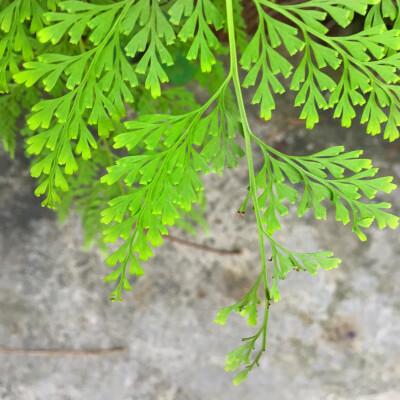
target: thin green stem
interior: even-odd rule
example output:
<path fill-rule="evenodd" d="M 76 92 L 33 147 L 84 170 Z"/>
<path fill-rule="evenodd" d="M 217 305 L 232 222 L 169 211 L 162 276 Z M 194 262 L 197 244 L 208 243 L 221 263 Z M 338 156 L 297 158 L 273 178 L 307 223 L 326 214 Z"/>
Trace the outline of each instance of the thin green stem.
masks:
<path fill-rule="evenodd" d="M 270 300 L 267 276 L 267 272 L 265 248 L 263 233 L 263 229 L 257 195 L 257 190 L 251 145 L 251 138 L 252 134 L 250 129 L 244 104 L 238 70 L 238 65 L 234 25 L 232 0 L 226 0 L 227 21 L 228 29 L 230 56 L 230 69 L 235 90 L 236 97 L 244 133 L 246 153 L 248 164 L 250 187 L 250 191 L 253 201 L 253 205 L 257 223 L 260 250 L 262 266 L 262 276 L 266 299 L 264 320 L 263 325 L 263 335 L 262 350 L 265 350 L 268 318 L 268 313 Z"/>

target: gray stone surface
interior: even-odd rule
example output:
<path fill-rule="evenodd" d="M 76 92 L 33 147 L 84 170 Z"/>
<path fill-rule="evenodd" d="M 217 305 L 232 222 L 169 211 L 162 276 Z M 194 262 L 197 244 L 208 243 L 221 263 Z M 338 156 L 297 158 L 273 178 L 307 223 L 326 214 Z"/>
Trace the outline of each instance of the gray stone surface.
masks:
<path fill-rule="evenodd" d="M 219 308 L 237 301 L 253 283 L 260 267 L 255 220 L 250 215 L 243 219 L 234 217 L 245 193 L 247 174 L 245 163 L 239 169 L 225 172 L 223 178 L 209 175 L 205 179 L 209 202 L 207 216 L 211 229 L 210 236 L 201 235 L 193 240 L 210 246 L 244 249 L 241 255 L 219 255 L 168 242 L 156 251 L 156 256 L 145 265 L 146 275 L 136 281 L 122 303 L 109 303 L 108 296 L 111 286 L 101 281 L 108 271 L 98 250 L 82 251 L 82 233 L 79 220 L 74 214 L 62 228 L 51 211 L 42 209 L 33 195 L 34 185 L 24 161 L 11 161 L 2 153 L 0 160 L 0 227 L 0 346 L 13 349 L 84 350 L 123 347 L 120 353 L 101 355 L 66 355 L 0 354 L 0 400 L 238 400 L 248 399 L 265 400 L 400 400 L 400 300 L 398 288 L 400 281 L 398 231 L 370 229 L 368 242 L 361 244 L 348 228 L 337 223 L 331 210 L 327 221 L 315 221 L 310 214 L 299 221 L 293 211 L 283 219 L 283 229 L 276 237 L 289 248 L 298 251 L 331 250 L 343 260 L 339 269 L 310 276 L 303 273 L 292 273 L 280 286 L 282 300 L 271 307 L 267 350 L 259 367 L 253 371 L 246 382 L 235 388 L 232 384 L 233 373 L 223 370 L 226 353 L 239 345 L 241 337 L 248 336 L 253 330 L 243 318 L 233 315 L 223 327 L 212 322 Z M 296 113 L 288 114 L 292 100 L 283 96 L 277 108 L 276 117 L 268 125 L 255 118 L 251 121 L 254 132 L 289 153 L 310 153 L 331 145 L 345 144 L 348 149 L 364 148 L 384 174 L 394 174 L 397 184 L 400 177 L 399 145 L 383 143 L 381 137 L 370 138 L 357 125 L 345 131 L 327 115 L 312 134 L 295 121 Z M 399 215 L 400 195 L 399 190 L 388 197 Z"/>

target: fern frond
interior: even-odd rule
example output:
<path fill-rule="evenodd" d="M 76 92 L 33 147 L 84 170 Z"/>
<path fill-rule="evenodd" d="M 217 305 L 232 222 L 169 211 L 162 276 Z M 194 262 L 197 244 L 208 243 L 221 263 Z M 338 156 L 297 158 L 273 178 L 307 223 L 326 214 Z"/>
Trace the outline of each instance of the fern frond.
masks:
<path fill-rule="evenodd" d="M 168 234 L 167 226 L 172 226 L 180 218 L 182 213 L 191 211 L 192 204 L 202 200 L 201 191 L 205 190 L 197 173 L 219 172 L 226 167 L 230 168 L 236 166 L 238 157 L 244 155 L 234 139 L 237 126 L 234 118 L 224 107 L 224 99 L 226 87 L 230 79 L 228 78 L 206 104 L 195 111 L 175 116 L 167 114 L 145 115 L 134 121 L 124 123 L 128 131 L 115 136 L 115 148 L 125 148 L 129 151 L 137 147 L 138 143 L 145 143 L 145 150 L 137 155 L 123 157 L 116 161 L 116 165 L 108 168 L 108 174 L 102 178 L 102 182 L 113 184 L 121 179 L 129 187 L 134 187 L 133 192 L 116 197 L 109 202 L 110 207 L 102 212 L 102 222 L 109 225 L 113 220 L 115 224 L 104 231 L 106 242 L 115 242 L 119 236 L 126 241 L 120 249 L 108 258 L 108 264 L 113 266 L 118 262 L 123 264 L 106 279 L 119 281 L 118 287 L 111 294 L 112 300 L 121 300 L 121 289 L 129 287 L 127 279 L 128 265 L 134 266 L 137 271 L 138 260 L 146 260 L 154 255 L 149 244 L 154 248 L 162 243 L 162 235 Z M 216 107 L 206 116 L 205 112 L 216 101 Z"/>
<path fill-rule="evenodd" d="M 33 39 L 29 36 L 36 33 L 43 27 L 42 16 L 44 10 L 41 6 L 41 2 L 34 0 L 16 0 L 9 2 L 7 1 L 2 3 L 0 9 L 0 32 L 2 32 L 0 39 L 0 93 L 6 93 L 9 91 L 8 80 L 8 73 L 15 74 L 19 71 L 19 66 L 21 59 L 27 61 L 34 58 L 34 48 Z M 29 32 L 26 24 L 29 20 Z"/>
<path fill-rule="evenodd" d="M 255 0 L 260 19 L 258 30 L 243 53 L 241 60 L 242 67 L 249 71 L 243 83 L 244 87 L 255 85 L 259 76 L 261 77 L 252 103 L 261 103 L 261 116 L 266 119 L 271 118 L 271 112 L 275 107 L 273 93 L 283 93 L 285 88 L 275 75 L 281 74 L 285 79 L 292 75 L 293 66 L 288 60 L 277 53 L 276 48 L 283 44 L 290 55 L 304 50 L 303 59 L 293 73 L 290 88 L 299 92 L 295 101 L 295 106 L 303 106 L 300 118 L 306 119 L 307 128 L 311 129 L 319 121 L 318 109 L 335 108 L 334 117 L 341 118 L 343 126 L 349 127 L 356 114 L 354 107 L 366 104 L 360 123 L 368 122 L 367 133 L 374 135 L 380 133 L 382 124 L 386 123 L 384 138 L 392 141 L 399 137 L 398 127 L 400 123 L 400 106 L 398 92 L 398 76 L 396 72 L 400 67 L 395 51 L 400 48 L 400 32 L 397 28 L 389 29 L 383 24 L 373 26 L 361 32 L 346 36 L 326 36 L 328 29 L 321 23 L 330 15 L 341 27 L 346 27 L 354 19 L 354 12 L 365 16 L 369 4 L 376 4 L 369 1 L 345 2 L 327 0 L 321 2 L 309 1 L 294 5 L 280 5 L 264 0 Z M 327 66 L 336 70 L 342 63 L 343 69 L 341 79 L 337 82 L 321 70 Z M 273 18 L 264 10 L 263 6 L 276 11 L 288 20 L 292 25 Z M 385 15 L 395 16 L 385 8 Z M 325 91 L 331 92 L 327 101 Z"/>

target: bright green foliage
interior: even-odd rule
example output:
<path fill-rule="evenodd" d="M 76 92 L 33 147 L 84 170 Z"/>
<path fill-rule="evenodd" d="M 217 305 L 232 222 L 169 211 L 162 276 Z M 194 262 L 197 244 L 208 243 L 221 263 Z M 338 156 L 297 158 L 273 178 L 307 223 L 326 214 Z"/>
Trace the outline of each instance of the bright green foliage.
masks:
<path fill-rule="evenodd" d="M 175 4 L 170 8 L 168 12 L 171 22 L 176 25 L 180 25 L 182 16 L 186 17 L 186 21 L 183 24 L 179 32 L 178 36 L 181 41 L 185 42 L 193 38 L 193 40 L 186 57 L 190 60 L 200 59 L 201 68 L 202 72 L 210 72 L 216 61 L 211 49 L 218 49 L 220 43 L 208 25 L 212 25 L 217 30 L 221 29 L 223 25 L 223 18 L 216 7 L 213 4 L 211 0 L 198 0 L 196 4 L 191 0 L 177 0 Z"/>
<path fill-rule="evenodd" d="M 130 289 L 125 283 L 129 264 L 135 270 L 138 260 L 146 260 L 153 255 L 150 245 L 155 248 L 162 243 L 162 235 L 168 234 L 167 226 L 175 225 L 175 220 L 182 218 L 182 214 L 191 210 L 193 204 L 200 200 L 200 193 L 204 189 L 198 173 L 219 172 L 226 167 L 231 168 L 237 165 L 237 158 L 244 154 L 233 139 L 238 122 L 223 105 L 227 80 L 224 86 L 203 106 L 194 111 L 179 115 L 159 114 L 145 115 L 134 121 L 125 122 L 125 127 L 129 130 L 116 136 L 114 147 L 118 149 L 124 147 L 129 151 L 135 149 L 140 142 L 146 146 L 140 154 L 123 157 L 116 161 L 116 165 L 108 168 L 108 173 L 100 180 L 110 185 L 122 180 L 128 187 L 136 184 L 140 185 L 131 193 L 119 196 L 109 202 L 110 207 L 102 212 L 102 222 L 106 224 L 115 223 L 105 231 L 105 242 L 115 242 L 119 236 L 128 241 L 106 260 L 111 267 L 121 261 L 123 266 L 106 277 L 111 280 L 121 279 L 117 288 L 112 294 L 113 299 L 121 300 L 121 288 Z M 205 116 L 205 112 L 215 100 L 217 104 L 212 112 Z"/>
<path fill-rule="evenodd" d="M 38 45 L 36 41 L 32 38 L 39 30 L 43 28 L 42 14 L 47 7 L 51 9 L 55 8 L 54 0 L 46 2 L 42 0 L 14 0 L 12 1 L 2 1 L 0 4 L 0 28 L 3 33 L 0 38 L 0 93 L 9 92 L 9 87 L 8 78 L 6 74 L 8 70 L 13 74 L 18 73 L 21 60 L 27 61 L 34 58 L 34 50 Z"/>
<path fill-rule="evenodd" d="M 256 182 L 262 193 L 258 198 L 261 210 L 265 210 L 261 220 L 265 227 L 267 234 L 272 235 L 275 231 L 280 229 L 278 215 L 282 216 L 288 213 L 288 208 L 281 202 L 287 199 L 290 203 L 296 204 L 300 193 L 286 182 L 293 184 L 304 183 L 304 188 L 297 209 L 297 213 L 300 218 L 312 208 L 316 219 L 326 219 L 326 208 L 321 204 L 326 198 L 336 210 L 336 219 L 345 225 L 352 220 L 352 229 L 363 242 L 367 238 L 360 228 L 370 226 L 375 218 L 380 229 L 388 226 L 394 229 L 398 223 L 398 218 L 382 210 L 390 208 L 390 204 L 386 203 L 371 204 L 359 200 L 363 195 L 369 199 L 373 199 L 378 190 L 389 193 L 397 187 L 392 182 L 393 177 L 386 177 L 374 178 L 379 169 L 373 168 L 369 159 L 360 159 L 361 151 L 356 151 L 345 153 L 342 146 L 332 147 L 319 153 L 304 157 L 286 156 L 261 143 L 264 149 L 265 164 L 256 176 Z M 347 171 L 355 174 L 345 176 Z"/>
<path fill-rule="evenodd" d="M 283 93 L 285 88 L 275 75 L 282 74 L 285 79 L 292 75 L 290 89 L 299 92 L 295 101 L 295 106 L 303 106 L 300 118 L 306 120 L 307 128 L 312 128 L 319 121 L 318 109 L 334 108 L 334 118 L 341 118 L 343 126 L 349 127 L 356 114 L 354 106 L 366 104 L 360 121 L 367 124 L 367 133 L 374 135 L 381 133 L 381 125 L 387 121 L 383 137 L 392 141 L 399 137 L 397 126 L 400 122 L 399 87 L 395 85 L 399 79 L 395 71 L 400 68 L 400 59 L 396 50 L 400 50 L 400 38 L 398 29 L 388 29 L 382 22 L 378 24 L 380 13 L 393 19 L 398 16 L 398 8 L 390 1 L 379 4 L 375 1 L 310 1 L 295 5 L 281 6 L 265 0 L 255 0 L 260 16 L 258 29 L 243 54 L 240 61 L 243 68 L 249 71 L 243 83 L 245 87 L 255 85 L 258 77 L 261 77 L 252 103 L 261 103 L 261 117 L 268 120 L 275 105 L 272 93 Z M 375 15 L 372 21 L 366 18 L 366 29 L 350 36 L 331 37 L 326 35 L 328 29 L 321 23 L 328 15 L 343 27 L 349 26 L 356 12 L 364 16 L 370 4 L 376 4 L 370 9 L 368 17 Z M 282 44 L 291 56 L 301 51 L 305 54 L 296 69 L 288 59 L 281 56 L 275 49 Z M 261 6 L 269 7 L 286 17 L 294 25 L 288 25 L 271 17 Z M 330 77 L 326 67 L 336 71 L 343 64 L 341 79 L 337 83 Z M 328 102 L 323 92 L 327 91 L 331 93 Z M 309 10 L 311 6 L 320 9 Z M 388 112 L 383 111 L 388 106 Z"/>
<path fill-rule="evenodd" d="M 238 211 L 244 213 L 250 200 L 256 217 L 261 259 L 260 275 L 248 293 L 235 304 L 222 309 L 214 322 L 225 324 L 232 310 L 247 318 L 248 324 L 260 326 L 256 334 L 243 340 L 244 344 L 228 354 L 226 371 L 245 367 L 234 379 L 235 385 L 245 380 L 266 348 L 268 315 L 271 303 L 280 299 L 278 280 L 284 280 L 291 271 L 306 271 L 311 274 L 337 267 L 341 261 L 328 251 L 305 253 L 284 248 L 272 237 L 292 205 L 300 218 L 311 209 L 316 219 L 326 219 L 330 205 L 337 221 L 348 224 L 360 240 L 366 240 L 364 229 L 376 221 L 379 228 L 397 228 L 400 219 L 388 212 L 389 202 L 372 202 L 378 191 L 389 193 L 396 188 L 391 177 L 381 177 L 368 159 L 361 158 L 362 150 L 346 152 L 342 146 L 332 147 L 308 156 L 292 156 L 281 153 L 258 138 L 250 129 L 242 94 L 243 88 L 256 87 L 252 103 L 260 104 L 260 117 L 269 120 L 275 107 L 275 96 L 289 89 L 296 92 L 294 106 L 301 107 L 301 118 L 311 130 L 319 120 L 319 110 L 333 108 L 333 115 L 347 128 L 359 112 L 368 134 L 383 133 L 383 138 L 392 141 L 399 137 L 400 115 L 400 52 L 400 3 L 396 0 L 314 0 L 284 5 L 269 0 L 252 0 L 259 15 L 257 30 L 250 38 L 246 36 L 246 24 L 241 15 L 242 5 L 239 0 L 144 0 L 96 1 L 17 0 L 0 2 L 0 117 L 3 122 L 0 132 L 5 149 L 14 155 L 16 122 L 24 109 L 31 109 L 27 114 L 26 152 L 33 158 L 31 173 L 39 182 L 35 194 L 44 197 L 43 205 L 57 209 L 62 221 L 73 207 L 82 215 L 86 248 L 95 241 L 107 252 L 107 243 L 116 243 L 115 250 L 105 261 L 113 269 L 104 281 L 115 282 L 110 300 L 122 300 L 123 290 L 131 290 L 129 275 L 144 275 L 142 261 L 148 260 L 174 225 L 195 233 L 198 225 L 206 228 L 202 213 L 206 204 L 201 175 L 236 167 L 240 158 L 246 155 L 249 171 L 247 195 Z M 207 88 L 210 98 L 201 105 L 194 97 L 190 84 L 194 79 Z M 252 143 L 264 156 L 263 166 L 256 170 L 253 164 Z M 272 277 L 268 278 L 267 247 L 270 255 Z M 328 18 L 336 24 L 336 32 L 329 32 Z M 222 54 L 230 54 L 230 66 L 224 65 Z M 238 144 L 238 134 L 244 137 L 245 151 Z M 364 30 L 353 22 L 356 15 L 364 24 Z M 242 83 L 239 77 L 239 66 L 246 72 Z"/>

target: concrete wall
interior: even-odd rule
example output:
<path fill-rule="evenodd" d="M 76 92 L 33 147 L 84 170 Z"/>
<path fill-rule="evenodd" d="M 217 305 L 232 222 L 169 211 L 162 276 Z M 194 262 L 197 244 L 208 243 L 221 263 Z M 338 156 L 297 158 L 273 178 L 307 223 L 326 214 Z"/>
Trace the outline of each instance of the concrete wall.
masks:
<path fill-rule="evenodd" d="M 225 327 L 212 323 L 219 308 L 234 303 L 246 292 L 256 277 L 260 266 L 254 217 L 249 215 L 242 219 L 234 216 L 247 187 L 247 173 L 245 163 L 237 170 L 226 172 L 222 178 L 209 175 L 205 179 L 209 202 L 207 216 L 211 229 L 210 237 L 202 235 L 192 241 L 219 248 L 244 250 L 240 255 L 220 255 L 169 242 L 157 250 L 155 258 L 144 264 L 146 275 L 134 282 L 132 293 L 126 293 L 124 303 L 110 303 L 107 296 L 112 287 L 102 281 L 108 270 L 98 249 L 82 252 L 82 233 L 78 217 L 74 216 L 61 228 L 52 212 L 41 208 L 39 202 L 33 195 L 34 185 L 24 160 L 11 161 L 1 153 L 0 200 L 0 347 L 0 399 L 5 400 L 267 400 L 400 400 L 400 304 L 399 231 L 370 229 L 368 242 L 361 244 L 348 228 L 335 222 L 333 209 L 329 211 L 328 221 L 315 221 L 310 214 L 299 221 L 294 210 L 283 219 L 283 229 L 276 237 L 289 248 L 298 251 L 331 250 L 343 260 L 339 269 L 310 276 L 305 273 L 292 273 L 280 286 L 282 300 L 271 307 L 268 337 L 268 350 L 246 382 L 235 388 L 230 382 L 235 374 L 223 371 L 225 355 L 240 344 L 240 339 L 253 331 L 240 316 L 232 316 Z M 399 184 L 400 170 L 399 145 L 384 143 L 381 137 L 371 138 L 357 124 L 349 130 L 344 130 L 326 114 L 325 119 L 311 134 L 296 120 L 297 111 L 289 113 L 292 99 L 285 97 L 280 101 L 274 120 L 267 125 L 254 117 L 251 122 L 255 133 L 289 153 L 307 154 L 332 145 L 345 144 L 348 149 L 364 148 L 384 174 L 393 174 Z M 27 350 L 50 349 L 48 354 L 5 353 L 4 348 Z M 400 195 L 399 190 L 390 196 L 379 196 L 379 200 L 390 199 L 399 215 Z M 86 354 L 86 350 L 115 348 L 122 347 L 120 352 L 98 355 Z M 81 354 L 67 355 L 62 350 L 82 350 Z M 187 237 L 182 232 L 173 231 L 175 236 Z"/>

